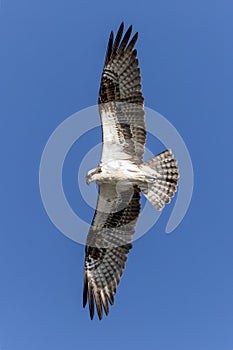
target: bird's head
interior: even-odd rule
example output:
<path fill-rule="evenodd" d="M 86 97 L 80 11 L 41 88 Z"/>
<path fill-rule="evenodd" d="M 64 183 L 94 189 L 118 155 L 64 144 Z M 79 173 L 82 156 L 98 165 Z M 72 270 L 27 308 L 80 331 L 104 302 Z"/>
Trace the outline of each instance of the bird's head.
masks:
<path fill-rule="evenodd" d="M 89 171 L 88 172 L 86 176 L 86 182 L 88 185 L 92 182 L 97 182 L 97 181 L 99 177 L 100 172 L 101 174 L 101 168 L 99 167 L 96 168 Z"/>

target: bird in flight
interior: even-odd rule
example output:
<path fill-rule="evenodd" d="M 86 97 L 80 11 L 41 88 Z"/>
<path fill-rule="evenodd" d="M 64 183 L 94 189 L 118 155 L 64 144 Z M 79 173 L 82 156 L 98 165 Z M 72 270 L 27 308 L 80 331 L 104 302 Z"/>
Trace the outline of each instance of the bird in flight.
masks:
<path fill-rule="evenodd" d="M 98 100 L 99 110 L 102 126 L 102 153 L 100 162 L 97 168 L 89 171 L 86 177 L 87 184 L 94 181 L 98 184 L 98 199 L 95 214 L 87 238 L 85 254 L 83 301 L 84 308 L 88 301 L 90 316 L 93 320 L 95 307 L 100 320 L 103 316 L 103 310 L 107 316 L 109 312 L 109 305 L 113 305 L 116 288 L 119 283 L 129 252 L 132 247 L 132 238 L 140 211 L 140 192 L 146 197 L 157 210 L 161 210 L 164 206 L 173 197 L 177 187 L 179 174 L 177 165 L 171 150 L 167 150 L 147 161 L 143 161 L 146 134 L 144 110 L 144 100 L 141 90 L 141 78 L 136 49 L 134 47 L 138 37 L 138 32 L 131 39 L 132 29 L 131 25 L 123 36 L 124 26 L 122 22 L 115 38 L 113 32 L 110 34 L 102 76 Z"/>

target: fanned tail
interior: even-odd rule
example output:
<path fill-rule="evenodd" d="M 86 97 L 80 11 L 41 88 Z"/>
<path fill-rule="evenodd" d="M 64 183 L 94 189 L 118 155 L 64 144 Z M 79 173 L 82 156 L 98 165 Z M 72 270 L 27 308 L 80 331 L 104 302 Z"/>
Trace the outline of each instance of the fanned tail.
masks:
<path fill-rule="evenodd" d="M 171 150 L 166 150 L 158 155 L 143 163 L 141 167 L 146 175 L 147 181 L 145 185 L 140 186 L 141 191 L 157 210 L 161 210 L 167 202 L 168 204 L 175 193 L 178 183 L 179 173 L 177 165 L 177 162 L 174 158 L 173 154 Z"/>

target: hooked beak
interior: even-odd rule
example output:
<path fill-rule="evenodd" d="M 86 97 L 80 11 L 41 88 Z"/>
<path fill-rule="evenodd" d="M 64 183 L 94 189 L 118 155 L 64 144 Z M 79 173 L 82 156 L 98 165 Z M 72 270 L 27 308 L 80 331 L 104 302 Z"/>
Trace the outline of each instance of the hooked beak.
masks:
<path fill-rule="evenodd" d="M 90 183 L 90 179 L 88 175 L 86 177 L 86 184 L 89 185 Z"/>

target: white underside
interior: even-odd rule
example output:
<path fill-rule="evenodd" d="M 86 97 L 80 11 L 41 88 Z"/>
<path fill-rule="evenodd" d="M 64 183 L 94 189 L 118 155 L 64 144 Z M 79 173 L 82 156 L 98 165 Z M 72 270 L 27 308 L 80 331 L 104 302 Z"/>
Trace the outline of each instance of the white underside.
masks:
<path fill-rule="evenodd" d="M 93 181 L 94 181 L 99 184 L 104 183 L 117 182 L 119 181 L 133 183 L 139 183 L 143 182 L 147 179 L 146 178 L 145 174 L 140 167 L 133 163 L 126 160 L 120 160 L 116 161 L 111 161 L 101 166 L 101 173 L 94 176 Z"/>

